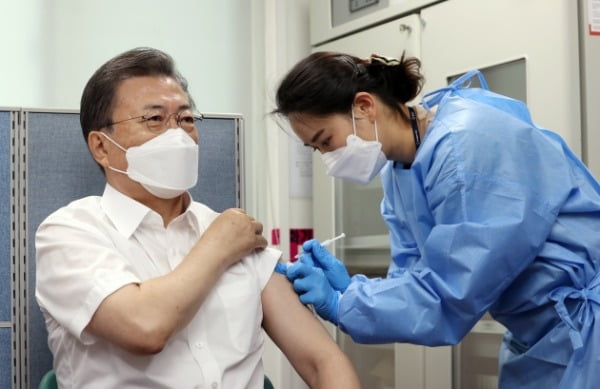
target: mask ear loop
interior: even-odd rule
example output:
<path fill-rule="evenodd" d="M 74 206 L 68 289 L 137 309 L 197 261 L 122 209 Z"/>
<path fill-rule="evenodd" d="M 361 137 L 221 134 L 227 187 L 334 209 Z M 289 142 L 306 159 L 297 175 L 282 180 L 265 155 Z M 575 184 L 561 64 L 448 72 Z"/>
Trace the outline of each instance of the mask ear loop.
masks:
<path fill-rule="evenodd" d="M 357 136 L 356 134 L 355 117 L 353 109 L 351 109 L 352 123 L 354 135 Z M 378 130 L 377 121 L 375 120 L 374 122 L 376 141 L 379 142 L 378 135 Z"/>
<path fill-rule="evenodd" d="M 114 140 L 103 132 L 101 131 L 100 133 L 107 139 L 117 147 L 123 151 L 126 152 L 127 150 L 120 145 Z"/>
<path fill-rule="evenodd" d="M 120 145 L 110 137 L 103 132 L 100 132 L 102 135 L 117 147 L 126 153 L 128 151 Z M 113 167 L 109 165 L 108 167 L 109 169 L 122 174 L 128 175 L 128 173 L 127 172 Z"/>

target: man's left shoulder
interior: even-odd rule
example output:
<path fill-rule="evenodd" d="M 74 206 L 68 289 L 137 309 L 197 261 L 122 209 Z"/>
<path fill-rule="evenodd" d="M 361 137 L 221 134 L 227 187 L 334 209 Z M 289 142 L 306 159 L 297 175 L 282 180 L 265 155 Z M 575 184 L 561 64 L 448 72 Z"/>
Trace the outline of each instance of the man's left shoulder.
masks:
<path fill-rule="evenodd" d="M 196 201 L 192 201 L 189 206 L 189 211 L 193 213 L 199 220 L 204 221 L 208 221 L 209 224 L 211 222 L 220 214 L 205 204 Z"/>

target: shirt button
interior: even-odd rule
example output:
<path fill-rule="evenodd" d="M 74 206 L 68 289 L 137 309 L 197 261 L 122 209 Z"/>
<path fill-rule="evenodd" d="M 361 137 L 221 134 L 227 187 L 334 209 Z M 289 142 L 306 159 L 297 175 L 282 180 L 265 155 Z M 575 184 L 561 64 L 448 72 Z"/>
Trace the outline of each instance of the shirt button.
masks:
<path fill-rule="evenodd" d="M 216 389 L 218 386 L 217 382 L 213 382 L 211 386 L 212 386 L 213 389 Z"/>
<path fill-rule="evenodd" d="M 204 346 L 205 345 L 201 342 L 197 342 L 195 346 L 199 349 L 202 349 Z"/>

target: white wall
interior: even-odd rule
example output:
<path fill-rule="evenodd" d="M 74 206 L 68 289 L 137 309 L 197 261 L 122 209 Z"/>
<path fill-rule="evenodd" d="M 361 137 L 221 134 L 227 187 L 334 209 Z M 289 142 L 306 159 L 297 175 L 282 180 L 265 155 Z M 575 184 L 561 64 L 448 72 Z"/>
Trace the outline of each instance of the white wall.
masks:
<path fill-rule="evenodd" d="M 161 1 L 151 0 L 113 0 L 91 1 L 55 0 L 24 0 L 16 1 L 2 0 L 0 10 L 3 20 L 0 24 L 0 33 L 4 41 L 8 41 L 8 50 L 4 51 L 0 63 L 2 86 L 0 90 L 0 106 L 22 105 L 49 108 L 78 108 L 81 91 L 86 81 L 101 64 L 118 53 L 137 46 L 149 46 L 164 50 L 174 57 L 183 75 L 187 77 L 194 97 L 201 111 L 250 113 L 251 101 L 251 1 L 235 0 L 204 1 L 184 0 Z"/>
<path fill-rule="evenodd" d="M 0 53 L 0 106 L 37 105 L 41 100 L 38 96 L 42 94 L 36 86 L 42 84 L 43 80 L 40 74 L 40 66 L 42 55 L 43 43 L 41 31 L 42 27 L 41 12 L 36 10 L 35 2 L 31 0 L 16 1 L 0 0 L 0 14 L 2 18 L 0 25 L 0 34 L 2 45 Z"/>

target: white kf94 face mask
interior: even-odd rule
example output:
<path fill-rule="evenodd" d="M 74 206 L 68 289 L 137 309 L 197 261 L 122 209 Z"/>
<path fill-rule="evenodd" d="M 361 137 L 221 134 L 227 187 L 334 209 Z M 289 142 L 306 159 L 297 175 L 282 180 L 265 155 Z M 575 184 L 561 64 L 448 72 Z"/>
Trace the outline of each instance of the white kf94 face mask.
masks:
<path fill-rule="evenodd" d="M 374 123 L 376 139 L 375 141 L 366 141 L 356 135 L 355 118 L 352 110 L 352 121 L 354 133 L 349 135 L 346 140 L 346 146 L 341 147 L 333 151 L 321 154 L 322 159 L 326 166 L 328 175 L 335 177 L 352 181 L 359 184 L 366 185 L 379 173 L 387 161 L 385 154 L 381 150 L 382 145 L 378 140 L 378 133 L 377 122 Z"/>
<path fill-rule="evenodd" d="M 119 148 L 125 152 L 128 165 L 126 172 L 109 166 L 111 170 L 128 175 L 130 179 L 139 183 L 154 196 L 165 199 L 170 199 L 178 196 L 196 185 L 198 174 L 199 147 L 189 135 L 182 128 L 169 129 L 139 146 L 133 146 L 125 149 L 106 134 L 102 132 L 105 137 Z"/>

